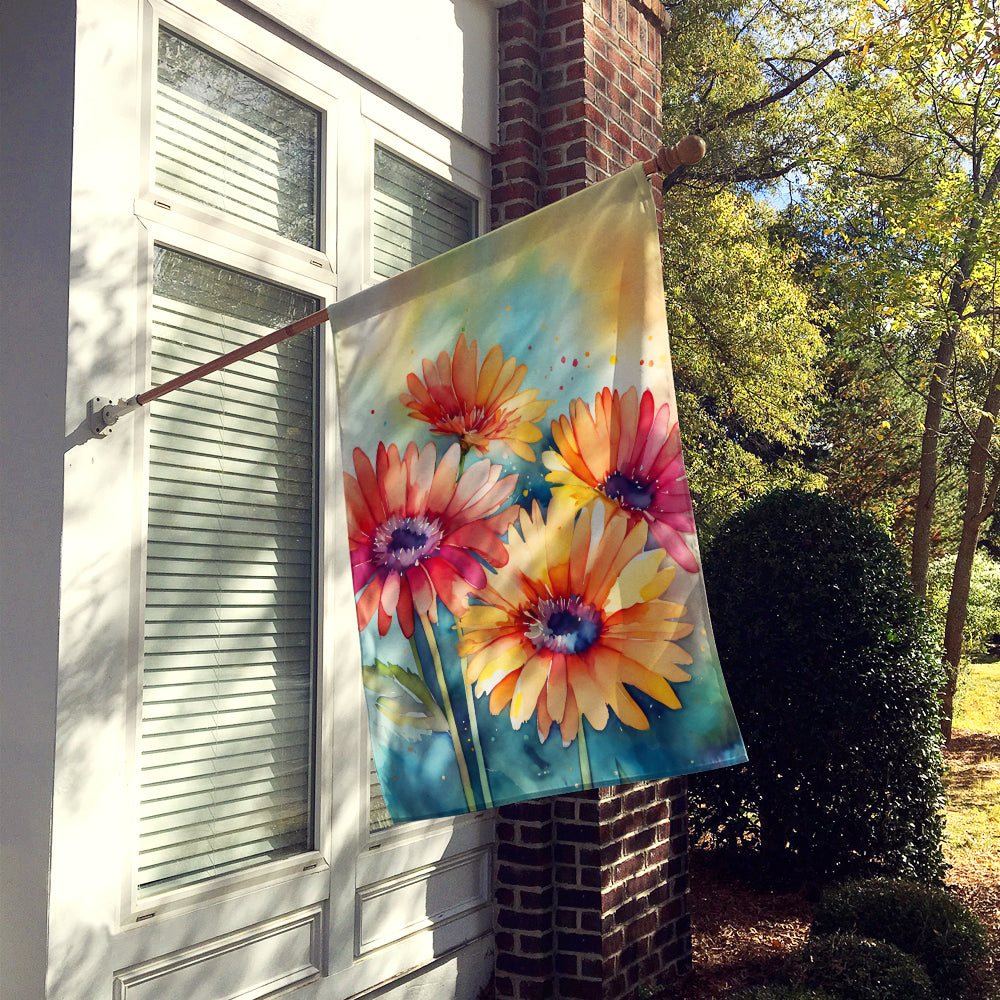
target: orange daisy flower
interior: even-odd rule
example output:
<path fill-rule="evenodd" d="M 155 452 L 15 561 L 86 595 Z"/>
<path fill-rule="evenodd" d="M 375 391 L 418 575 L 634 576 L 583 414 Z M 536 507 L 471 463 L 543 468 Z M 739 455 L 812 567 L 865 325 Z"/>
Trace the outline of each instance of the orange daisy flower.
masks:
<path fill-rule="evenodd" d="M 627 689 L 627 685 L 676 710 L 682 706 L 670 683 L 688 681 L 691 676 L 678 665 L 692 663 L 692 657 L 674 641 L 691 633 L 693 625 L 675 620 L 687 613 L 684 606 L 661 599 L 677 572 L 674 567 L 660 569 L 661 552 L 644 550 L 647 534 L 646 524 L 613 517 L 605 526 L 600 508 L 576 510 L 552 503 L 544 518 L 536 501 L 530 513 L 523 509 L 507 544 L 510 558 L 474 595 L 481 604 L 472 604 L 459 620 L 462 637 L 457 647 L 460 655 L 468 657 L 467 678 L 478 696 L 489 694 L 489 709 L 495 716 L 509 706 L 511 722 L 516 730 L 535 713 L 539 739 L 547 739 L 553 722 L 558 723 L 563 743 L 568 746 L 578 735 L 581 715 L 596 729 L 604 730 L 611 710 L 624 725 L 641 730 L 650 726 L 646 716 Z"/>
<path fill-rule="evenodd" d="M 529 445 L 541 439 L 542 434 L 535 422 L 543 418 L 552 400 L 537 400 L 538 389 L 519 391 L 527 370 L 527 365 L 518 365 L 512 357 L 505 361 L 500 346 L 493 346 L 478 368 L 478 344 L 475 339 L 468 345 L 462 332 L 451 357 L 445 351 L 439 354 L 436 365 L 429 358 L 422 361 L 423 380 L 412 372 L 407 377 L 409 392 L 401 395 L 400 400 L 414 418 L 430 423 L 433 434 L 456 436 L 464 453 L 472 449 L 484 455 L 492 441 L 506 443 L 514 453 L 529 461 L 535 461 L 535 453 Z"/>
<path fill-rule="evenodd" d="M 436 464 L 436 447 L 432 442 L 420 450 L 411 442 L 401 457 L 396 446 L 379 443 L 375 467 L 361 449 L 353 450 L 355 475 L 344 474 L 349 541 L 359 629 L 365 629 L 377 610 L 379 634 L 385 635 L 395 614 L 406 638 L 413 636 L 415 613 L 436 623 L 438 597 L 456 617 L 466 609 L 468 592 L 486 583 L 484 564 L 497 566 L 505 563 L 508 555 L 500 539 L 518 515 L 518 506 L 499 510 L 517 486 L 516 474 L 500 478 L 502 467 L 480 460 L 459 475 L 461 451 L 455 443 Z"/>
<path fill-rule="evenodd" d="M 581 398 L 572 401 L 567 415 L 552 423 L 553 440 L 558 451 L 546 451 L 541 460 L 550 471 L 545 479 L 555 484 L 552 496 L 582 507 L 601 500 L 610 515 L 623 515 L 631 526 L 644 521 L 657 544 L 688 572 L 698 572 L 698 561 L 682 533 L 694 534 L 695 526 L 689 489 L 687 485 L 677 422 L 671 416 L 669 405 L 656 406 L 648 389 L 640 399 L 634 386 L 622 395 L 607 388 L 596 395 L 593 414 Z"/>

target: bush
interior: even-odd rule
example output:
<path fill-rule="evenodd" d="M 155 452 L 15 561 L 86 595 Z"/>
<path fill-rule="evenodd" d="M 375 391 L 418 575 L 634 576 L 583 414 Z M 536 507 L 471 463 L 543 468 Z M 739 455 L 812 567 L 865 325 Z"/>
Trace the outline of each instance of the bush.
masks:
<path fill-rule="evenodd" d="M 811 938 L 798 957 L 793 970 L 793 976 L 801 986 L 825 989 L 839 1000 L 933 1000 L 933 990 L 927 973 L 918 960 L 890 944 L 849 934 L 836 934 Z"/>
<path fill-rule="evenodd" d="M 960 997 L 973 968 L 987 953 L 986 935 L 981 923 L 963 904 L 942 888 L 922 886 L 902 879 L 873 879 L 829 888 L 823 894 L 815 909 L 812 931 L 814 935 L 849 932 L 890 943 L 919 960 L 927 971 L 939 995 L 943 997 Z"/>
<path fill-rule="evenodd" d="M 754 865 L 811 878 L 888 873 L 931 881 L 942 874 L 943 796 L 937 693 L 943 678 L 939 655 L 922 604 L 912 591 L 899 556 L 888 536 L 867 516 L 830 497 L 782 489 L 745 508 L 724 525 L 705 557 L 704 566 L 719 655 L 751 760 L 747 766 L 696 776 L 691 780 L 694 833 L 712 833 L 720 846 L 751 849 Z"/>

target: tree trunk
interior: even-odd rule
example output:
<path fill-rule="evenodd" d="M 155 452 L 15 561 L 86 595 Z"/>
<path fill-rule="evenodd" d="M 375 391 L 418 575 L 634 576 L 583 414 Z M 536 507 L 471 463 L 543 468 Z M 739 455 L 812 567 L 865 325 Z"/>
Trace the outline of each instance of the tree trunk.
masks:
<path fill-rule="evenodd" d="M 937 481 L 937 461 L 939 437 L 944 401 L 944 378 L 953 360 L 956 338 L 956 327 L 950 323 L 937 348 L 931 373 L 921 443 L 918 491 L 912 539 L 910 577 L 915 592 L 921 597 L 925 597 L 930 556 L 930 545 Z"/>
<path fill-rule="evenodd" d="M 977 193 L 978 205 L 967 223 L 964 235 L 962 252 L 956 263 L 956 271 L 950 287 L 946 315 L 947 328 L 936 351 L 931 374 L 921 446 L 919 485 L 912 540 L 910 578 L 915 591 L 922 597 L 926 596 L 927 577 L 930 555 L 930 545 L 937 479 L 937 456 L 945 387 L 943 381 L 953 361 L 958 329 L 970 298 L 969 280 L 972 273 L 974 250 L 986 210 L 992 205 L 1000 187 L 1000 158 L 994 164 L 986 184 Z"/>
<path fill-rule="evenodd" d="M 951 737 L 954 705 L 974 560 L 982 523 L 992 513 L 1000 480 L 1000 470 L 990 457 L 989 448 L 1000 403 L 1000 386 L 997 382 L 998 374 L 994 373 L 991 379 L 991 386 L 984 403 L 984 410 L 975 432 L 969 460 L 966 498 L 961 533 L 952 582 L 945 625 L 944 646 L 945 685 L 941 693 L 941 730 L 946 741 Z M 986 479 L 991 464 L 994 468 L 991 480 Z"/>

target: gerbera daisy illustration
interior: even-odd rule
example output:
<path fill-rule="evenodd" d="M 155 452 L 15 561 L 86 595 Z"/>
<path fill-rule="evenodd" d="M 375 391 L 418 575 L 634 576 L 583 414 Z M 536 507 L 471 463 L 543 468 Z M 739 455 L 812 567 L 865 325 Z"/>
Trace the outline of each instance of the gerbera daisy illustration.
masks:
<path fill-rule="evenodd" d="M 401 395 L 400 400 L 415 418 L 430 423 L 432 433 L 456 436 L 464 453 L 472 449 L 484 455 L 492 441 L 502 442 L 521 458 L 534 462 L 536 454 L 529 445 L 541 439 L 542 434 L 535 422 L 542 419 L 552 400 L 537 400 L 538 389 L 519 391 L 527 370 L 526 364 L 518 365 L 512 357 L 505 360 L 499 345 L 491 348 L 478 368 L 478 344 L 475 339 L 468 345 L 462 332 L 451 357 L 442 350 L 435 365 L 430 359 L 424 359 L 422 364 L 423 380 L 414 372 L 406 376 L 409 392 Z"/>
<path fill-rule="evenodd" d="M 463 636 L 458 645 L 459 654 L 468 657 L 467 676 L 478 697 L 488 693 L 490 712 L 496 716 L 509 705 L 511 722 L 516 730 L 535 713 L 540 741 L 547 739 L 553 722 L 558 723 L 563 743 L 568 746 L 578 735 L 582 714 L 596 730 L 604 730 L 611 710 L 623 724 L 639 730 L 649 728 L 648 718 L 629 692 L 627 685 L 674 709 L 682 706 L 670 683 L 690 680 L 690 675 L 678 665 L 692 663 L 692 657 L 675 641 L 692 632 L 692 625 L 676 620 L 687 613 L 684 606 L 662 599 L 677 571 L 674 567 L 660 569 L 661 553 L 645 550 L 647 525 L 615 517 L 605 524 L 601 508 L 578 510 L 551 503 L 544 518 L 536 501 L 530 513 L 523 509 L 508 542 L 510 558 L 474 596 L 482 604 L 471 604 L 458 623 Z"/>
<path fill-rule="evenodd" d="M 605 387 L 595 398 L 593 414 L 581 398 L 573 399 L 567 415 L 552 423 L 552 432 L 557 451 L 546 451 L 541 458 L 549 472 L 545 479 L 555 484 L 552 497 L 571 502 L 579 508 L 601 500 L 610 514 L 624 515 L 630 524 L 645 522 L 655 542 L 688 572 L 698 572 L 698 562 L 682 534 L 695 532 L 690 494 L 686 480 L 677 421 L 672 419 L 668 403 L 657 407 L 648 389 L 640 399 L 634 386 L 622 395 Z"/>
<path fill-rule="evenodd" d="M 456 617 L 466 609 L 468 592 L 485 584 L 486 576 L 482 560 L 495 567 L 506 562 L 508 554 L 500 539 L 516 518 L 519 508 L 500 509 L 516 487 L 517 477 L 511 474 L 501 479 L 502 467 L 480 460 L 459 475 L 461 449 L 456 443 L 438 461 L 433 442 L 420 450 L 410 442 L 401 458 L 397 446 L 379 443 L 374 467 L 361 449 L 353 450 L 355 476 L 344 473 L 349 539 L 359 629 L 365 629 L 377 610 L 379 634 L 385 635 L 395 614 L 406 638 L 413 636 L 415 613 L 436 623 L 438 597 Z"/>

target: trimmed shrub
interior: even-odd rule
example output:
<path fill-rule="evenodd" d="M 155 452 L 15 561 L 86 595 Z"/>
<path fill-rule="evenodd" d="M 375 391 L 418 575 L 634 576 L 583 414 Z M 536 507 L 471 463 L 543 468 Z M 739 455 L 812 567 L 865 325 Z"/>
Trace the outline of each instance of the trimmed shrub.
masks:
<path fill-rule="evenodd" d="M 929 975 L 918 960 L 890 944 L 849 934 L 832 934 L 809 939 L 793 967 L 793 979 L 804 987 L 824 989 L 841 1000 L 933 1000 L 934 994 Z"/>
<path fill-rule="evenodd" d="M 754 866 L 775 873 L 820 879 L 883 873 L 933 881 L 943 874 L 943 788 L 937 693 L 943 679 L 939 653 L 921 601 L 915 596 L 892 540 L 868 516 L 829 496 L 781 489 L 744 509 L 723 526 L 705 557 L 704 567 L 719 655 L 750 758 L 749 764 L 691 778 L 694 834 L 711 833 L 722 847 L 749 848 Z"/>
<path fill-rule="evenodd" d="M 815 909 L 812 931 L 814 935 L 848 932 L 890 943 L 919 960 L 927 971 L 938 994 L 943 997 L 956 998 L 961 996 L 973 967 L 987 955 L 987 940 L 983 926 L 967 907 L 942 888 L 923 886 L 901 879 L 873 879 L 831 887 L 825 891 Z"/>

